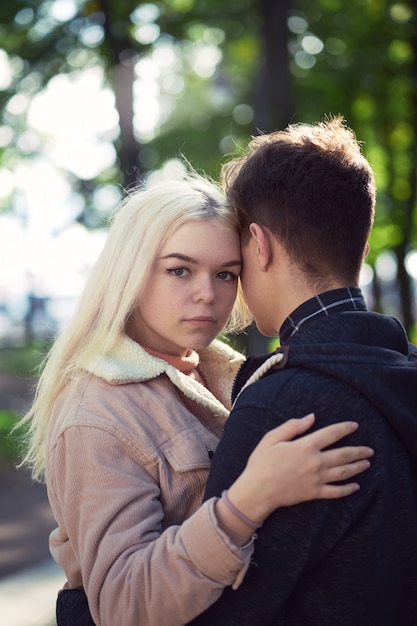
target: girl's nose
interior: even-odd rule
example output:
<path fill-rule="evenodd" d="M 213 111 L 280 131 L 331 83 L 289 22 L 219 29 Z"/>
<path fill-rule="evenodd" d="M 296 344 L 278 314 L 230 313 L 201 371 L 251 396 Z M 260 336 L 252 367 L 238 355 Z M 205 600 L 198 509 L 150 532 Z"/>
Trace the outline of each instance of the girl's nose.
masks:
<path fill-rule="evenodd" d="M 202 301 L 208 303 L 212 302 L 215 296 L 215 292 L 212 279 L 210 278 L 202 278 L 198 283 L 195 293 L 195 299 L 197 302 Z"/>

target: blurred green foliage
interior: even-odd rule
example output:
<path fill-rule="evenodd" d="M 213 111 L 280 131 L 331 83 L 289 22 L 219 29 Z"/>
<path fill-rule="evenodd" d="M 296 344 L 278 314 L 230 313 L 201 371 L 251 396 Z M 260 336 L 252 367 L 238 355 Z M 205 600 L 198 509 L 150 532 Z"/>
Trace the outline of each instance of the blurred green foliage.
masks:
<path fill-rule="evenodd" d="M 21 387 L 22 393 L 26 394 L 29 393 L 29 387 L 35 384 L 40 365 L 48 349 L 48 345 L 44 342 L 37 342 L 33 341 L 23 345 L 6 347 L 0 348 L 0 376 L 6 376 L 10 379 L 22 380 L 21 386 L 13 384 L 13 388 Z M 0 472 L 3 467 L 8 467 L 13 463 L 17 462 L 22 444 L 22 433 L 20 429 L 11 434 L 12 429 L 21 415 L 19 412 L 2 407 L 0 402 Z M 12 395 L 19 392 L 13 389 Z M 5 392 L 7 395 L 7 388 Z"/>
<path fill-rule="evenodd" d="M 0 409 L 0 467 L 2 463 L 9 463 L 17 459 L 19 450 L 19 443 L 16 435 L 12 436 L 9 434 L 15 424 L 18 416 L 15 412 L 2 409 Z"/>
<path fill-rule="evenodd" d="M 92 179 L 81 179 L 63 171 L 76 192 L 85 199 L 77 219 L 88 226 L 99 226 L 103 219 L 94 206 L 94 190 L 109 184 L 131 185 L 141 176 L 182 153 L 197 168 L 217 178 L 223 161 L 246 145 L 251 133 L 270 130 L 297 121 L 314 122 L 326 115 L 343 114 L 358 136 L 375 171 L 379 193 L 376 219 L 368 261 L 373 265 L 382 251 L 391 249 L 397 260 L 399 289 L 402 305 L 401 317 L 409 330 L 416 319 L 413 286 L 404 266 L 408 252 L 416 248 L 417 236 L 417 21 L 416 6 L 412 0 L 315 0 L 264 0 L 258 3 L 253 0 L 157 0 L 153 2 L 84 0 L 64 3 L 54 0 L 10 0 L 0 4 L 0 40 L 14 78 L 0 89 L 0 129 L 11 128 L 13 137 L 7 144 L 0 144 L 0 167 L 12 169 L 19 159 L 35 159 L 47 137 L 21 141 L 27 130 L 28 103 L 55 75 L 76 73 L 93 66 L 103 67 L 110 87 L 115 91 L 122 131 L 114 140 L 118 162 Z M 133 122 L 133 63 L 155 59 L 167 44 L 176 57 L 173 69 L 159 77 L 159 102 L 165 106 L 165 113 L 152 137 L 139 136 Z M 206 62 L 214 54 L 213 71 L 197 69 L 198 60 Z M 125 81 L 122 88 L 117 79 L 120 68 L 124 68 Z M 4 208 L 13 207 L 13 196 L 3 201 Z M 60 7 L 67 6 L 67 15 L 58 17 Z M 382 308 L 377 289 L 375 309 Z"/>
<path fill-rule="evenodd" d="M 21 345 L 2 347 L 0 349 L 0 374 L 9 374 L 21 378 L 25 378 L 36 377 L 39 371 L 39 368 L 49 348 L 49 344 L 42 341 L 33 341 Z"/>

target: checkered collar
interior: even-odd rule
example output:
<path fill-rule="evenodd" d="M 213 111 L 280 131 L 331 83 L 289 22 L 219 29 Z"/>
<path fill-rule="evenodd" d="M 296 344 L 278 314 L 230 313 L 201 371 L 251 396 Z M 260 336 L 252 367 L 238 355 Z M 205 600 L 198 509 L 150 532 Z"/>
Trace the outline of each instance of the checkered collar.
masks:
<path fill-rule="evenodd" d="M 360 288 L 349 287 L 337 289 L 325 292 L 316 296 L 305 302 L 292 312 L 286 319 L 281 327 L 279 335 L 281 344 L 286 343 L 291 336 L 309 319 L 314 318 L 328 316 L 332 313 L 346 311 L 367 311 L 366 303 Z"/>

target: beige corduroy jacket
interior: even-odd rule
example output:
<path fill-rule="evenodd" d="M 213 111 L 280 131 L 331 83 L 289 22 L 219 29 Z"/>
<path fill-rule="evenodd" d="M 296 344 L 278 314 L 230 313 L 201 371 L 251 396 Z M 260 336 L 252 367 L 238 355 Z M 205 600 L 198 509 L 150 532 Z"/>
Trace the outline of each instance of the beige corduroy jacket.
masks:
<path fill-rule="evenodd" d="M 82 587 L 86 589 L 93 618 L 97 626 L 177 626 L 185 624 L 215 601 L 227 585 L 238 586 L 250 562 L 252 548 L 238 549 L 219 528 L 213 511 L 214 499 L 200 506 L 210 465 L 210 454 L 216 448 L 230 405 L 230 389 L 237 370 L 244 357 L 219 341 L 200 351 L 200 370 L 207 388 L 162 360 L 150 355 L 126 336 L 114 353 L 91 364 L 81 380 L 71 382 L 59 397 L 51 420 L 48 438 L 47 482 L 49 498 L 58 526 L 51 534 L 50 547 L 53 557 L 63 568 L 70 588 Z"/>

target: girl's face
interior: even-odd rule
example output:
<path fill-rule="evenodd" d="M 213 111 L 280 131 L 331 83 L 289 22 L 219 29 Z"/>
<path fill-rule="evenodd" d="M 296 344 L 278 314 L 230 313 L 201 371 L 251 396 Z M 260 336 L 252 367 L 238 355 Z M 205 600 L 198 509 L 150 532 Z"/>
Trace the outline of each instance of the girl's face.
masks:
<path fill-rule="evenodd" d="M 241 268 L 239 236 L 236 232 L 214 219 L 204 222 L 191 222 L 180 226 L 159 251 L 141 298 L 131 320 L 129 330 L 131 337 L 143 346 L 162 353 L 181 356 L 190 348 L 197 349 L 207 346 L 224 328 L 234 304 L 237 291 L 237 280 Z"/>

